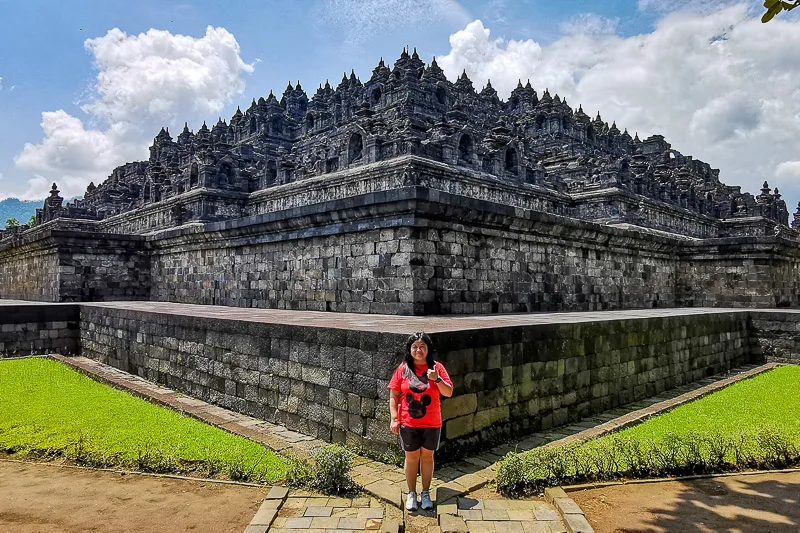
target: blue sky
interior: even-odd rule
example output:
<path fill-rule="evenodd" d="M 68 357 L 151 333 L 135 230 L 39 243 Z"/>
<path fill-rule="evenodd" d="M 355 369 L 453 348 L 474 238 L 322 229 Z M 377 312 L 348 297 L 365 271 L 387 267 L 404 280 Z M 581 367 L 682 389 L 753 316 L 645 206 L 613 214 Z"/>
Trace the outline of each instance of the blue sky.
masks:
<path fill-rule="evenodd" d="M 755 14 L 751 3 L 730 14 L 708 14 L 722 9 L 709 0 L 573 0 L 566 2 L 535 0 L 395 0 L 221 1 L 189 2 L 110 0 L 57 2 L 0 0 L 0 18 L 7 22 L 0 38 L 0 177 L 0 196 L 34 197 L 42 192 L 44 182 L 64 177 L 68 194 L 76 194 L 90 180 L 111 172 L 114 150 L 120 136 L 113 137 L 100 163 L 88 161 L 93 155 L 53 140 L 44 147 L 43 112 L 65 111 L 60 117 L 99 133 L 95 138 L 105 142 L 121 100 L 97 92 L 100 52 L 84 45 L 88 38 L 102 40 L 116 27 L 128 38 L 156 29 L 201 40 L 208 26 L 225 29 L 235 40 L 243 67 L 234 67 L 217 95 L 225 101 L 217 106 L 173 107 L 169 110 L 189 116 L 172 118 L 173 128 L 185 118 L 195 130 L 203 119 L 229 118 L 238 104 L 245 108 L 253 97 L 282 92 L 288 80 L 299 81 L 309 93 L 327 78 L 335 85 L 351 67 L 364 80 L 381 56 L 393 63 L 405 45 L 416 46 L 424 60 L 443 56 L 446 73 L 466 68 L 479 88 L 488 76 L 500 91 L 518 77 L 534 76 L 570 97 L 570 103 L 594 106 L 626 126 L 650 134 L 676 113 L 675 125 L 664 124 L 665 133 L 682 152 L 708 148 L 697 156 L 724 170 L 727 156 L 741 150 L 735 141 L 744 142 L 761 128 L 769 111 L 762 106 L 743 115 L 739 99 L 749 99 L 735 88 L 760 72 L 734 73 L 743 77 L 689 104 L 674 96 L 651 105 L 676 109 L 653 115 L 647 108 L 649 98 L 637 99 L 642 91 L 626 90 L 626 72 L 636 73 L 660 61 L 682 79 L 681 59 L 655 58 L 659 39 L 675 38 L 676 27 L 690 26 L 702 33 L 715 23 L 722 31 Z M 791 188 L 800 174 L 800 151 L 785 138 L 785 152 L 749 173 L 785 181 Z M 117 154 L 146 154 L 144 138 L 157 134 L 155 118 L 128 117 L 125 124 L 151 133 L 125 134 L 128 146 Z M 115 62 L 114 76 L 126 70 L 104 39 L 104 60 Z M 715 61 L 699 55 L 696 74 L 701 78 Z M 731 43 L 742 41 L 741 49 L 748 50 L 750 36 L 743 28 Z M 88 111 L 84 106 L 112 101 L 104 113 Z M 640 64 L 627 65 L 623 48 L 630 47 Z M 686 91 L 697 90 L 690 78 L 683 80 Z M 70 164 L 59 168 L 59 153 L 70 159 Z M 727 179 L 722 180 L 739 185 L 743 174 Z M 25 157 L 17 161 L 27 142 L 32 145 Z M 791 98 L 792 92 L 776 94 L 774 99 Z M 735 71 L 743 60 L 733 59 L 730 70 Z M 733 172 L 742 166 L 740 161 L 729 162 Z M 188 93 L 192 98 L 201 96 L 194 87 Z M 636 54 L 651 47 L 652 55 Z M 706 145 L 696 140 L 705 134 Z M 730 153 L 719 148 L 728 143 Z"/>

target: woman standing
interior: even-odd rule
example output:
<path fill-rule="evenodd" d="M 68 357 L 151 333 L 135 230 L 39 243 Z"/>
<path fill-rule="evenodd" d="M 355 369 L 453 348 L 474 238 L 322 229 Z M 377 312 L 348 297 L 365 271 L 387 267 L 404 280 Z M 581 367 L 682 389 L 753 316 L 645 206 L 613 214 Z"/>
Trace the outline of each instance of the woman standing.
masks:
<path fill-rule="evenodd" d="M 406 343 L 405 361 L 396 369 L 388 385 L 390 392 L 391 431 L 399 435 L 401 447 L 405 453 L 405 474 L 408 486 L 406 509 L 413 512 L 417 509 L 416 488 L 417 472 L 421 471 L 422 482 L 421 507 L 426 510 L 433 509 L 433 504 L 429 492 L 434 466 L 433 452 L 439 447 L 442 423 L 440 396 L 449 397 L 453 394 L 453 385 L 446 370 L 442 364 L 434 360 L 433 353 L 434 349 L 430 337 L 424 333 L 417 333 L 410 336 Z"/>

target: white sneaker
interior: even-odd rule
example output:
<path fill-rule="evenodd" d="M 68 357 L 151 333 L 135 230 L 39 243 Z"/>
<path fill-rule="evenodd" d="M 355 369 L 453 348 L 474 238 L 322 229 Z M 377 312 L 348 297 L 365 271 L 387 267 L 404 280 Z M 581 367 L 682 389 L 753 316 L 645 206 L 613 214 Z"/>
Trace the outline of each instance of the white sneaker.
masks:
<path fill-rule="evenodd" d="M 434 506 L 432 501 L 430 495 L 429 491 L 423 490 L 421 493 L 421 508 L 424 510 L 431 510 Z"/>
<path fill-rule="evenodd" d="M 408 493 L 406 503 L 406 509 L 409 511 L 417 511 L 417 493 L 413 491 Z"/>

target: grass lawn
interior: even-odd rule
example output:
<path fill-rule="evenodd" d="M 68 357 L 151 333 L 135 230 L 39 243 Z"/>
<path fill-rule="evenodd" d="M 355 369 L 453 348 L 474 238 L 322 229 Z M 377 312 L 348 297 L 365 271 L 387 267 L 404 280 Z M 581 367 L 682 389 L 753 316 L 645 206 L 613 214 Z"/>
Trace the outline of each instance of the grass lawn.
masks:
<path fill-rule="evenodd" d="M 528 452 L 508 454 L 498 465 L 497 480 L 499 490 L 506 492 L 537 490 L 544 486 L 625 477 L 649 477 L 758 468 L 773 468 L 800 464 L 800 366 L 783 366 L 737 383 L 695 401 L 685 404 L 633 427 L 596 439 L 572 445 L 537 448 Z"/>
<path fill-rule="evenodd" d="M 272 481 L 284 479 L 288 461 L 264 446 L 99 383 L 56 361 L 40 358 L 0 361 L 0 449 L 11 453 L 60 455 L 89 464 L 117 464 L 158 471 L 203 471 L 207 474 L 227 473 L 231 478 Z"/>
<path fill-rule="evenodd" d="M 800 366 L 783 366 L 739 382 L 700 399 L 683 405 L 640 424 L 617 433 L 617 437 L 645 440 L 660 440 L 668 434 L 686 435 L 693 432 L 719 432 L 729 434 L 753 431 L 760 427 L 771 426 L 783 430 L 800 446 Z"/>

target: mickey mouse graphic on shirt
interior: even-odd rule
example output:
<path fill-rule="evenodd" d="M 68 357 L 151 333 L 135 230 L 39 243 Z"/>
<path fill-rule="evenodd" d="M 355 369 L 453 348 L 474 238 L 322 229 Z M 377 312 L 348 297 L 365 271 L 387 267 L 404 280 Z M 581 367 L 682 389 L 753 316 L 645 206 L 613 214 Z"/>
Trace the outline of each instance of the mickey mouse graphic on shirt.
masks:
<path fill-rule="evenodd" d="M 408 407 L 407 411 L 410 416 L 415 419 L 420 419 L 424 418 L 427 412 L 427 408 L 432 402 L 431 395 L 422 393 L 428 390 L 429 386 L 428 378 L 426 374 L 420 376 L 413 372 L 410 372 L 409 381 L 409 388 L 412 392 L 406 394 L 405 399 Z M 416 394 L 422 394 L 418 399 Z"/>

